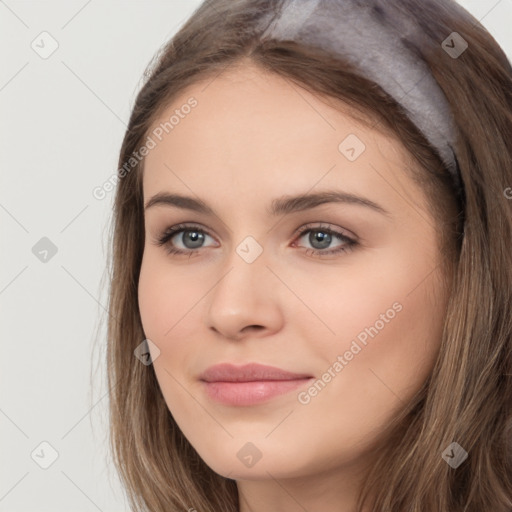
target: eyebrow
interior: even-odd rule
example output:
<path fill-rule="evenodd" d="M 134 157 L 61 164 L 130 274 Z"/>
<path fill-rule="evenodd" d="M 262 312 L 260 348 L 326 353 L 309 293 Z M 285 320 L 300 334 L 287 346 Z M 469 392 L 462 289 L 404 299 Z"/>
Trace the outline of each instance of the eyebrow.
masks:
<path fill-rule="evenodd" d="M 269 215 L 274 216 L 283 215 L 306 210 L 314 208 L 323 204 L 332 203 L 341 203 L 366 207 L 384 215 L 390 216 L 390 213 L 378 204 L 366 198 L 342 191 L 326 191 L 314 193 L 302 194 L 294 196 L 285 196 L 272 200 L 270 208 L 266 211 Z M 156 205 L 169 206 L 185 209 L 208 215 L 215 215 L 215 212 L 206 203 L 201 200 L 186 196 L 164 192 L 159 192 L 148 200 L 144 208 L 146 210 Z"/>

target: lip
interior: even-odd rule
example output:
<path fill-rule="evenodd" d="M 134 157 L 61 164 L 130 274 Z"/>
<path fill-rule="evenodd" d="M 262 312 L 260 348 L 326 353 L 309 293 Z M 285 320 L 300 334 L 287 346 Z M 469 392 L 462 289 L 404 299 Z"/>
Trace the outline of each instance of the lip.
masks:
<path fill-rule="evenodd" d="M 280 368 L 256 363 L 251 363 L 239 366 L 228 363 L 222 363 L 209 368 L 200 375 L 199 379 L 203 384 L 206 394 L 213 400 L 227 405 L 244 406 L 260 403 L 282 394 L 289 392 L 314 378 L 310 374 L 290 372 Z"/>

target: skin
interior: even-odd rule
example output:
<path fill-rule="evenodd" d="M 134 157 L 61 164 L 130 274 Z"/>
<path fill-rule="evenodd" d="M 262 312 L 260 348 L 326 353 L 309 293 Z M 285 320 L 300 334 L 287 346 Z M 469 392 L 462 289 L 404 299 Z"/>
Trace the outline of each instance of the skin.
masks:
<path fill-rule="evenodd" d="M 393 135 L 372 130 L 339 108 L 279 76 L 264 72 L 247 62 L 208 81 L 197 83 L 182 92 L 154 125 L 164 121 L 192 95 L 199 103 L 146 157 L 143 180 L 144 204 L 160 191 L 198 197 L 214 210 L 214 216 L 166 205 L 154 205 L 145 211 L 146 237 L 139 284 L 139 304 L 144 333 L 160 351 L 153 364 L 166 404 L 187 439 L 213 471 L 237 481 L 243 512 L 315 510 L 353 512 L 361 476 L 372 460 L 371 443 L 427 379 L 438 353 L 447 298 L 442 279 L 437 228 L 422 190 L 413 182 L 406 168 L 411 165 L 405 149 Z M 355 356 L 307 404 L 298 402 L 298 392 L 310 389 L 310 384 L 254 406 L 221 405 L 207 397 L 197 376 L 212 364 L 257 362 L 320 378 L 351 346 L 353 340 L 397 303 L 402 307 Z M 371 200 L 387 211 L 387 215 L 360 204 L 328 203 L 303 211 L 272 217 L 265 211 L 276 197 L 329 190 L 343 191 Z M 359 241 L 351 250 L 330 255 L 310 254 L 307 249 L 330 250 L 345 244 L 334 236 L 326 248 L 308 234 L 298 235 L 296 230 L 307 224 L 321 232 L 326 225 Z M 173 255 L 155 241 L 168 227 L 191 222 L 207 231 L 202 245 L 193 245 L 189 231 L 173 236 L 174 246 L 195 254 Z M 349 161 L 337 147 L 350 134 L 354 134 L 367 146 L 357 159 Z M 250 234 L 264 250 L 251 264 L 242 259 L 235 249 Z M 263 456 L 250 468 L 236 454 L 250 440 Z"/>

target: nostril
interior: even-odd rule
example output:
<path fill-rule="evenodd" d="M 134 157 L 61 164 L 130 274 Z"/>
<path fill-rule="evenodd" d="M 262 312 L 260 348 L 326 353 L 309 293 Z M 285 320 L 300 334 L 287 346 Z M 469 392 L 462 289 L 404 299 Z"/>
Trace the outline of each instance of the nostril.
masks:
<path fill-rule="evenodd" d="M 243 331 L 252 330 L 258 330 L 258 331 L 264 328 L 263 326 L 259 325 L 249 325 L 251 326 L 246 326 L 243 330 L 242 328 L 242 333 Z"/>

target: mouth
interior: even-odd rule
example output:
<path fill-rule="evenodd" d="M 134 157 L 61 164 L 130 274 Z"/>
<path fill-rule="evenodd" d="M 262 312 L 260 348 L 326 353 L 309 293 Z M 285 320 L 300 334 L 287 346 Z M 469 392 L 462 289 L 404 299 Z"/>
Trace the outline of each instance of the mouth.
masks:
<path fill-rule="evenodd" d="M 252 363 L 241 366 L 237 366 L 227 363 L 223 363 L 209 368 L 200 375 L 200 380 L 208 397 L 214 401 L 228 405 L 239 406 L 247 406 L 265 402 L 277 396 L 290 392 L 313 379 L 312 375 L 301 373 L 293 373 L 286 370 L 270 366 Z"/>

